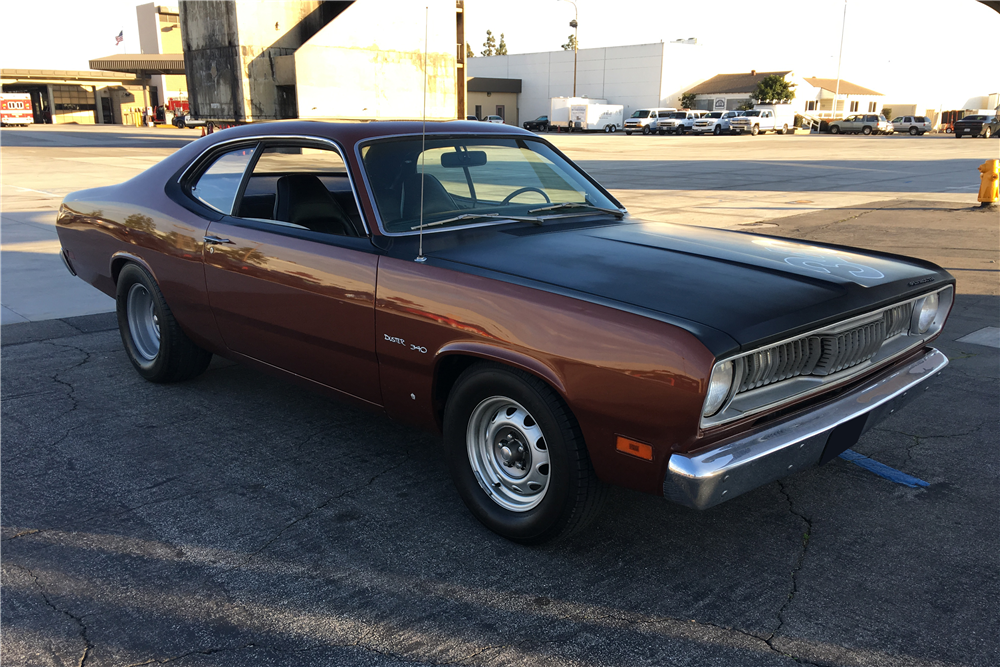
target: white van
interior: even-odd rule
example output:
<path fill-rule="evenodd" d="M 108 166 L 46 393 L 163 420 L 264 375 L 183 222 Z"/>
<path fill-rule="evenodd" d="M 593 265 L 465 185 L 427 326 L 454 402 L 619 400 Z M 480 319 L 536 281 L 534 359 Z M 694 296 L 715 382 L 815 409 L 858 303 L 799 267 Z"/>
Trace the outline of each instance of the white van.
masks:
<path fill-rule="evenodd" d="M 626 135 L 630 135 L 634 132 L 641 132 L 646 135 L 657 132 L 657 121 L 662 117 L 665 121 L 673 113 L 677 110 L 673 108 L 650 108 L 646 109 L 639 109 L 633 112 L 629 119 L 625 119 L 624 128 Z"/>

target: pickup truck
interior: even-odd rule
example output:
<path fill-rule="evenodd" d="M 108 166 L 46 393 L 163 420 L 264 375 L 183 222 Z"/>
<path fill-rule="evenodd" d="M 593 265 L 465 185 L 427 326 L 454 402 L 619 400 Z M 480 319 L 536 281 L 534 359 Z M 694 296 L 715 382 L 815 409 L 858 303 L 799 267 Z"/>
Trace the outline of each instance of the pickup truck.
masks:
<path fill-rule="evenodd" d="M 754 136 L 758 134 L 773 131 L 784 135 L 789 129 L 789 118 L 777 118 L 773 110 L 769 109 L 754 109 L 746 111 L 744 115 L 731 121 L 731 130 L 740 134 L 748 133 Z"/>
<path fill-rule="evenodd" d="M 659 118 L 657 124 L 657 130 L 659 134 L 673 133 L 674 134 L 682 134 L 686 131 L 690 132 L 695 121 L 706 113 L 705 111 L 677 111 L 672 113 L 666 118 Z"/>
<path fill-rule="evenodd" d="M 724 132 L 729 133 L 732 129 L 731 122 L 743 114 L 743 111 L 729 111 L 715 111 L 711 112 L 699 119 L 695 120 L 692 126 L 692 133 L 699 134 L 711 133 L 718 136 Z"/>

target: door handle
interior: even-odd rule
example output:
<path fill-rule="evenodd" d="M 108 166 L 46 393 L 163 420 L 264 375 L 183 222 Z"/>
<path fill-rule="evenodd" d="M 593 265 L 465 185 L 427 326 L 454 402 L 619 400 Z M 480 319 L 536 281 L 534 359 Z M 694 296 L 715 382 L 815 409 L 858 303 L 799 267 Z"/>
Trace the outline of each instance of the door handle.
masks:
<path fill-rule="evenodd" d="M 213 236 L 204 236 L 204 241 L 209 244 L 234 244 L 231 240 L 224 238 L 212 235 Z"/>

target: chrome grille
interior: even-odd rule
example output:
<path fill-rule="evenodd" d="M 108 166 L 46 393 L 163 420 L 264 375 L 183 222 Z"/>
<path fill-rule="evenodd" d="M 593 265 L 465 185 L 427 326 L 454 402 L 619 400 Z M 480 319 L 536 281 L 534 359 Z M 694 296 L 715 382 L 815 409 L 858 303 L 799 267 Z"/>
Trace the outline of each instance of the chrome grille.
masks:
<path fill-rule="evenodd" d="M 880 319 L 836 334 L 820 334 L 806 337 L 754 352 L 742 358 L 742 374 L 737 392 L 744 392 L 797 376 L 826 376 L 860 364 L 872 358 L 886 340 L 902 333 L 908 328 L 913 306 L 912 302 L 886 310 Z"/>

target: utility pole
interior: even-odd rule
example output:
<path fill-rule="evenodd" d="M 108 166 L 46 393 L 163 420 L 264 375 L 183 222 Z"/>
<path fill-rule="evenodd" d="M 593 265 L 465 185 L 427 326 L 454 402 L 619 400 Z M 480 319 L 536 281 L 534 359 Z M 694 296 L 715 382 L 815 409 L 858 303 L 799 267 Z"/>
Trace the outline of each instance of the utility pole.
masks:
<path fill-rule="evenodd" d="M 846 24 L 847 0 L 844 0 L 844 10 L 842 22 L 842 31 L 839 56 L 838 59 L 838 65 L 837 80 L 833 110 L 831 117 L 835 119 L 837 103 L 839 99 L 839 90 L 841 78 L 841 67 L 843 47 Z"/>
<path fill-rule="evenodd" d="M 578 9 L 576 3 L 572 0 L 561 0 L 567 2 L 568 2 L 574 6 L 574 18 L 569 24 L 574 30 L 574 60 L 573 83 L 573 97 L 576 97 L 577 69 L 578 36 Z"/>

